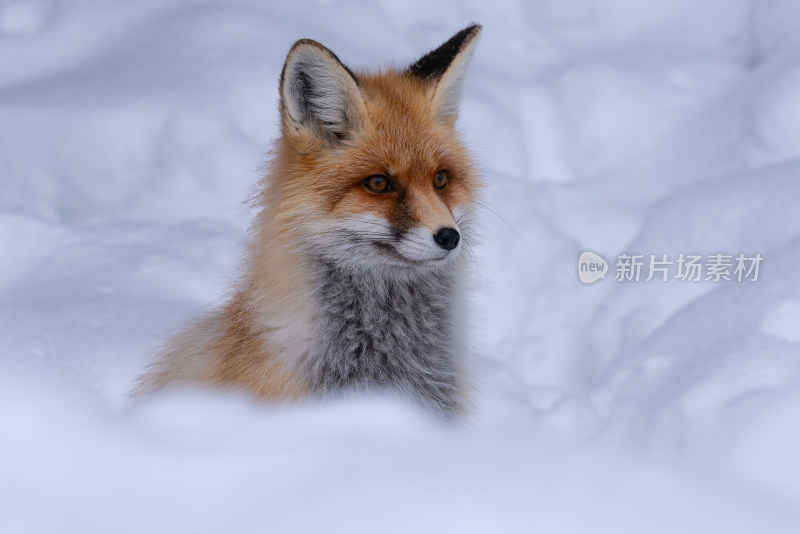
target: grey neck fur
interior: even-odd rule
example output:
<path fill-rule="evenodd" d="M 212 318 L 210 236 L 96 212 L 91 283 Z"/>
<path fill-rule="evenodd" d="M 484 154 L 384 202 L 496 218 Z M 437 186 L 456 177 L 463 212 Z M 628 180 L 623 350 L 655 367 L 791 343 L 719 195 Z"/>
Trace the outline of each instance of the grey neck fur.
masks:
<path fill-rule="evenodd" d="M 315 266 L 318 299 L 316 303 L 318 319 L 314 333 L 314 347 L 306 362 L 313 389 L 323 394 L 389 389 L 401 392 L 446 417 L 453 415 L 458 409 L 457 367 L 454 357 L 453 328 L 453 304 L 454 274 L 448 269 L 404 273 L 398 277 L 340 266 L 328 260 L 316 259 Z"/>

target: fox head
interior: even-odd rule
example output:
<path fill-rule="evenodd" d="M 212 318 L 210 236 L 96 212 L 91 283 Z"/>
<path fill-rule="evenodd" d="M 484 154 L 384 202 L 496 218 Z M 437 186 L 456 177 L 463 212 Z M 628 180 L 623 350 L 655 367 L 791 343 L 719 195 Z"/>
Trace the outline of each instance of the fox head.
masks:
<path fill-rule="evenodd" d="M 284 228 L 321 257 L 340 263 L 371 268 L 382 266 L 416 269 L 432 269 L 449 264 L 458 256 L 469 236 L 464 235 L 466 218 L 478 184 L 468 153 L 456 135 L 455 127 L 464 79 L 482 27 L 472 24 L 407 68 L 371 72 L 350 70 L 328 48 L 307 38 L 296 42 L 289 52 L 280 80 L 281 135 L 270 190 Z"/>

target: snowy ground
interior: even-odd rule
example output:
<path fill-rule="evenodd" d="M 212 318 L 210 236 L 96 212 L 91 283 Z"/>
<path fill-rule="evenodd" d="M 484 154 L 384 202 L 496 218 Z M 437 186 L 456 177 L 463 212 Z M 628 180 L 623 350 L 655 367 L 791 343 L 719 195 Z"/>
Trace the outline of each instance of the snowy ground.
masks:
<path fill-rule="evenodd" d="M 800 307 L 800 4 L 793 0 L 501 0 L 497 2 L 258 2 L 0 0 L 0 532 L 413 532 L 800 532 Z M 250 214 L 245 204 L 277 126 L 277 79 L 289 45 L 299 37 L 315 37 L 353 65 L 409 62 L 473 20 L 486 27 L 467 82 L 460 126 L 479 157 L 487 186 L 474 301 L 476 368 L 482 383 L 478 414 L 466 427 L 443 428 L 409 407 L 384 399 L 269 410 L 241 398 L 197 393 L 168 396 L 127 411 L 124 397 L 156 345 L 185 320 L 221 301 L 234 272 Z M 758 282 L 615 282 L 612 275 L 589 286 L 578 282 L 576 260 L 582 250 L 596 251 L 613 263 L 619 253 L 763 255 Z"/>

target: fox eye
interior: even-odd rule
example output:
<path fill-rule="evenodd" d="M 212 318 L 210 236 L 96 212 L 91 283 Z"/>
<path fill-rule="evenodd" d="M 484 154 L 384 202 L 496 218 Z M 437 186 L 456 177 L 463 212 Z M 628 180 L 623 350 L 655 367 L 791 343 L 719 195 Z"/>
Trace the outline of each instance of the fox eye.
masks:
<path fill-rule="evenodd" d="M 373 175 L 366 178 L 363 182 L 364 185 L 369 191 L 377 193 L 383 193 L 392 191 L 393 189 L 391 182 L 385 175 Z"/>
<path fill-rule="evenodd" d="M 444 169 L 437 172 L 434 178 L 434 187 L 438 189 L 443 189 L 448 183 L 448 171 Z"/>

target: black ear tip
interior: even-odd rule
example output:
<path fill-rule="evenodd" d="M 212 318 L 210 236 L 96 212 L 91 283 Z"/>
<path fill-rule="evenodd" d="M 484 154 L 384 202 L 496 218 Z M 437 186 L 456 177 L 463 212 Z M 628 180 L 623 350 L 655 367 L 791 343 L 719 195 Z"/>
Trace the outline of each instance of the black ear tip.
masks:
<path fill-rule="evenodd" d="M 481 24 L 473 23 L 458 32 L 445 42 L 442 47 L 452 44 L 457 50 L 461 49 L 467 44 L 478 35 L 479 35 L 482 29 Z"/>
<path fill-rule="evenodd" d="M 424 79 L 437 79 L 442 76 L 455 58 L 464 48 L 471 41 L 480 33 L 482 26 L 474 23 L 458 32 L 436 49 L 430 52 L 409 67 L 407 72 L 411 75 Z"/>
<path fill-rule="evenodd" d="M 481 25 L 477 23 L 473 23 L 461 31 L 465 31 L 467 34 L 471 35 L 479 33 L 482 29 L 482 25 Z"/>

